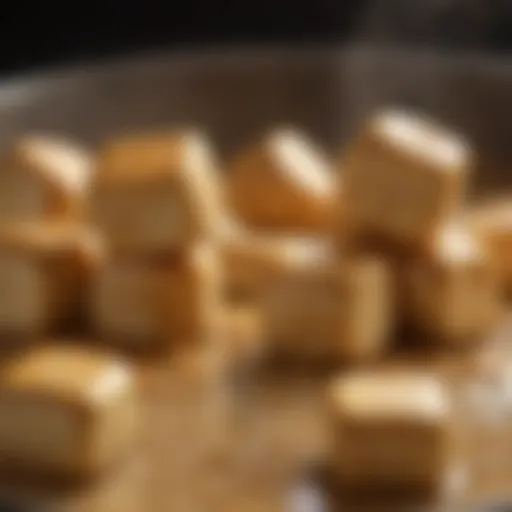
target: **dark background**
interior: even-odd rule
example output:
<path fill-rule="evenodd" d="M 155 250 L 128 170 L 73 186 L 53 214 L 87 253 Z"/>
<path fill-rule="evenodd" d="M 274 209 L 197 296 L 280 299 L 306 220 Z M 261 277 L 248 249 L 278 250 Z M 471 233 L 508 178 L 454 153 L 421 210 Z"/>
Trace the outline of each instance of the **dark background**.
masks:
<path fill-rule="evenodd" d="M 106 0 L 102 2 L 46 2 L 30 0 L 1 0 L 0 5 L 0 73 L 5 74 L 52 65 L 165 47 L 176 49 L 243 43 L 307 43 L 345 42 L 357 39 L 392 42 L 404 45 L 418 45 L 506 54 L 512 53 L 512 0 L 320 0 L 312 1 L 300 0 L 214 1 L 202 0 L 117 2 Z"/>
<path fill-rule="evenodd" d="M 357 2 L 338 0 L 322 4 L 264 0 L 255 2 L 192 0 L 171 1 L 83 2 L 36 2 L 28 0 L 4 1 L 0 2 L 0 70 L 5 72 L 52 63 L 62 63 L 77 59 L 88 59 L 167 46 L 176 49 L 229 43 L 325 41 L 334 38 L 346 39 L 353 26 Z"/>

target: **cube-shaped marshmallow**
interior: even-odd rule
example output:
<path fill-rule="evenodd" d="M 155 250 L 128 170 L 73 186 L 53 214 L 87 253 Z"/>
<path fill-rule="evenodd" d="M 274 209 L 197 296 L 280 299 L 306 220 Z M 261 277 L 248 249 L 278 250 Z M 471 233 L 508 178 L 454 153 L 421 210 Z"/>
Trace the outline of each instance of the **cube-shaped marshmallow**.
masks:
<path fill-rule="evenodd" d="M 410 323 L 439 341 L 454 343 L 471 341 L 484 336 L 495 326 L 502 309 L 502 301 L 495 268 L 485 250 L 474 236 L 463 225 L 449 224 L 438 233 L 430 257 L 413 260 L 404 266 L 404 289 L 405 305 Z"/>
<path fill-rule="evenodd" d="M 206 237 L 211 237 L 218 227 L 222 214 L 222 193 L 214 157 L 206 139 L 195 132 L 172 132 L 127 136 L 113 141 L 105 146 L 99 155 L 95 178 L 92 189 L 91 207 L 93 220 L 116 251 L 157 255 L 176 251 Z"/>
<path fill-rule="evenodd" d="M 306 268 L 317 265 L 326 259 L 329 249 L 329 245 L 326 239 L 320 237 L 290 236 L 255 233 L 248 230 L 239 229 L 222 238 L 222 252 L 225 263 L 226 283 L 228 296 L 235 298 L 258 298 L 275 278 L 294 269 Z"/>
<path fill-rule="evenodd" d="M 332 441 L 332 467 L 341 484 L 349 488 L 363 488 L 372 489 L 389 488 L 442 490 L 456 463 L 456 432 L 450 394 L 441 381 L 432 375 L 400 371 L 380 371 L 355 373 L 338 378 L 329 389 L 328 395 L 329 413 Z"/>
<path fill-rule="evenodd" d="M 325 232 L 332 226 L 334 211 L 334 178 L 327 160 L 316 147 L 301 134 L 288 128 L 270 132 L 257 144 L 242 152 L 234 161 L 228 183 L 230 200 L 234 210 L 248 225 L 258 228 L 307 233 Z"/>
<path fill-rule="evenodd" d="M 422 117 L 397 110 L 385 110 L 370 121 L 363 131 L 348 147 L 342 158 L 343 176 L 343 185 L 338 198 L 343 203 L 344 219 L 343 227 L 354 237 L 374 235 L 393 242 L 400 246 L 415 250 L 421 250 L 428 244 L 437 228 L 459 206 L 470 162 L 470 155 L 466 144 L 456 135 Z"/>
<path fill-rule="evenodd" d="M 186 251 L 181 257 L 159 260 L 121 259 L 107 262 L 93 281 L 90 302 L 92 323 L 100 336 L 106 340 L 115 341 L 128 348 L 139 350 L 161 349 L 174 345 L 178 342 L 192 340 L 200 341 L 211 335 L 222 301 L 222 285 L 218 254 L 213 247 L 202 244 Z"/>
<path fill-rule="evenodd" d="M 12 224 L 0 229 L 0 332 L 7 335 L 21 336 L 40 335 L 52 329 L 62 327 L 83 318 L 83 298 L 90 279 L 96 270 L 102 258 L 101 243 L 94 233 L 85 228 L 67 224 L 57 224 L 53 223 L 39 224 Z"/>
<path fill-rule="evenodd" d="M 341 263 L 331 262 L 318 267 L 305 268 L 285 274 L 271 285 L 265 297 L 263 319 L 267 336 L 277 352 L 299 358 L 346 362 L 373 359 L 381 355 L 386 348 L 394 323 L 394 292 L 391 271 L 384 261 L 366 256 Z"/>
<path fill-rule="evenodd" d="M 469 212 L 468 219 L 469 224 L 475 235 L 487 249 L 497 271 L 503 287 L 509 294 L 512 289 L 512 198 L 508 198 L 490 202 L 480 205 Z"/>
<path fill-rule="evenodd" d="M 59 138 L 39 136 L 28 136 L 13 143 L 4 153 L 0 161 L 0 222 L 74 219 L 83 214 L 85 198 L 88 192 L 91 172 L 91 157 L 84 149 L 77 146 L 74 142 Z"/>
<path fill-rule="evenodd" d="M 136 429 L 136 402 L 132 372 L 124 363 L 88 349 L 61 345 L 40 347 L 24 354 L 8 364 L 1 374 L 0 409 L 0 459 L 2 464 L 20 469 L 65 476 L 90 475 L 107 467 L 123 455 L 133 442 Z"/>

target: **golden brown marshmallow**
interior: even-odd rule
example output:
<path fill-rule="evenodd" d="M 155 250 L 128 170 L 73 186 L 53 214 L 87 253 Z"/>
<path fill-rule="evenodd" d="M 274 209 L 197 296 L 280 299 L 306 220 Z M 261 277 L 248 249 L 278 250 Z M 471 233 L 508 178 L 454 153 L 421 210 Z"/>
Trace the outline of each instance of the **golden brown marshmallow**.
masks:
<path fill-rule="evenodd" d="M 367 372 L 350 374 L 336 379 L 328 390 L 328 405 L 332 438 L 332 464 L 341 485 L 350 488 L 387 488 L 444 490 L 448 479 L 458 463 L 455 457 L 455 432 L 450 395 L 440 380 L 433 376 L 406 372 Z"/>
<path fill-rule="evenodd" d="M 7 364 L 1 375 L 0 406 L 0 462 L 9 467 L 68 477 L 76 475 L 92 475 L 108 466 L 121 457 L 133 443 L 136 431 L 136 401 L 132 372 L 124 363 L 88 349 L 61 345 L 41 347 L 30 351 Z"/>
<path fill-rule="evenodd" d="M 487 249 L 502 282 L 503 287 L 509 292 L 512 290 L 512 201 L 511 197 L 482 204 L 469 211 L 468 216 L 468 223 L 474 234 Z"/>
<path fill-rule="evenodd" d="M 428 246 L 437 229 L 458 207 L 462 198 L 467 175 L 471 164 L 471 155 L 465 142 L 455 134 L 419 116 L 396 110 L 385 110 L 370 120 L 363 131 L 348 147 L 342 156 L 343 182 L 338 199 L 343 205 L 343 222 L 339 229 L 348 231 L 351 237 L 368 236 L 374 235 L 393 242 L 398 246 L 421 252 Z"/>
<path fill-rule="evenodd" d="M 222 191 L 215 158 L 207 140 L 200 134 L 193 132 L 170 132 L 126 136 L 108 143 L 99 154 L 91 201 L 92 218 L 116 251 L 125 253 L 156 254 L 170 253 L 203 239 L 213 237 L 223 219 L 223 208 Z"/>
<path fill-rule="evenodd" d="M 334 213 L 334 179 L 326 158 L 299 132 L 281 129 L 267 134 L 260 143 L 244 151 L 234 160 L 229 177 L 228 185 L 230 202 L 235 212 L 250 226 L 256 228 L 303 233 L 325 233 L 332 224 Z"/>
<path fill-rule="evenodd" d="M 431 257 L 412 261 L 404 265 L 404 284 L 407 312 L 412 323 L 424 332 L 443 342 L 454 343 L 472 341 L 488 334 L 496 324 L 502 310 L 502 301 L 495 270 L 485 250 L 465 226 L 457 223 L 449 224 L 439 231 L 432 249 Z"/>
<path fill-rule="evenodd" d="M 305 237 L 254 233 L 247 230 L 238 229 L 229 236 L 225 236 L 221 243 L 225 266 L 227 292 L 230 297 L 240 297 L 259 298 L 274 278 L 297 269 L 317 266 L 327 260 L 330 249 L 328 241 L 319 237 Z"/>
<path fill-rule="evenodd" d="M 269 287 L 264 303 L 263 319 L 266 333 L 275 350 L 291 356 L 305 359 L 349 362 L 371 360 L 380 356 L 386 348 L 394 325 L 394 292 L 391 271 L 384 261 L 368 257 L 362 257 L 341 264 L 332 262 L 328 265 L 306 268 L 284 275 Z"/>
<path fill-rule="evenodd" d="M 204 340 L 212 335 L 222 307 L 222 275 L 217 252 L 213 246 L 201 244 L 190 249 L 180 257 L 153 261 L 149 260 L 123 259 L 107 262 L 100 271 L 93 283 L 90 300 L 91 318 L 95 329 L 103 339 L 114 341 L 126 347 L 144 351 L 169 347 L 179 342 Z"/>
<path fill-rule="evenodd" d="M 41 335 L 52 329 L 62 327 L 83 318 L 84 310 L 83 298 L 90 280 L 103 259 L 103 251 L 101 241 L 91 230 L 66 223 L 18 223 L 0 228 L 0 332 L 7 335 L 22 336 Z"/>
<path fill-rule="evenodd" d="M 73 220 L 82 215 L 89 188 L 92 164 L 91 156 L 85 150 L 69 140 L 61 138 L 42 136 L 28 136 L 15 142 L 5 150 L 0 161 L 0 222 L 55 220 Z"/>

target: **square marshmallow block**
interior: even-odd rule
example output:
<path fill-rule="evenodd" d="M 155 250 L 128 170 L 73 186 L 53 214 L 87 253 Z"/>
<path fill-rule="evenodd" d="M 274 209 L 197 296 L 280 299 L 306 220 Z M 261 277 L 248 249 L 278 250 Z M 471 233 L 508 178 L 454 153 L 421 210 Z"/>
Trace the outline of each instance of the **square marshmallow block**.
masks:
<path fill-rule="evenodd" d="M 134 439 L 136 421 L 136 407 L 131 370 L 121 362 L 83 348 L 59 346 L 47 347 L 31 350 L 6 366 L 1 375 L 2 383 L 0 394 L 0 460 L 2 464 L 20 469 L 67 476 L 92 474 L 106 467 L 122 455 L 130 446 Z"/>
<path fill-rule="evenodd" d="M 509 293 L 512 291 L 512 202 L 511 198 L 505 198 L 485 203 L 471 210 L 468 215 L 468 222 L 471 229 L 480 242 L 486 246 L 498 273 L 503 289 Z"/>
<path fill-rule="evenodd" d="M 79 320 L 83 312 L 82 300 L 87 283 L 97 267 L 102 257 L 101 245 L 92 232 L 86 229 L 66 224 L 42 223 L 13 225 L 0 229 L 0 333 L 17 336 L 40 335 L 74 321 Z"/>
<path fill-rule="evenodd" d="M 295 357 L 310 359 L 331 360 L 344 362 L 373 359 L 381 355 L 385 349 L 393 328 L 393 285 L 389 267 L 383 261 L 369 257 L 339 264 L 331 262 L 315 267 L 292 271 L 276 280 L 269 288 L 264 301 L 263 321 L 266 325 L 266 334 L 277 351 Z"/>
<path fill-rule="evenodd" d="M 466 144 L 455 134 L 419 116 L 396 110 L 385 110 L 371 120 L 364 130 L 349 146 L 342 158 L 343 184 L 339 199 L 344 212 L 344 227 L 355 236 L 377 236 L 402 246 L 421 251 L 429 241 L 440 223 L 453 213 L 460 203 L 470 163 L 470 155 Z"/>
<path fill-rule="evenodd" d="M 226 285 L 228 298 L 243 298 L 258 299 L 274 279 L 295 269 L 305 268 L 316 265 L 319 261 L 324 261 L 329 250 L 329 243 L 323 237 L 305 236 L 293 236 L 257 233 L 239 227 L 223 234 L 221 241 L 221 252 L 225 263 Z"/>
<path fill-rule="evenodd" d="M 393 488 L 442 489 L 455 466 L 454 431 L 450 395 L 439 380 L 434 376 L 402 372 L 368 372 L 349 375 L 338 378 L 329 389 L 328 399 L 333 448 L 332 459 L 333 468 L 341 484 L 350 488 Z"/>
<path fill-rule="evenodd" d="M 91 174 L 92 160 L 88 153 L 71 141 L 59 138 L 32 135 L 18 140 L 5 150 L 1 158 L 0 179 L 0 222 L 75 219 L 83 214 L 84 202 L 88 189 Z"/>
<path fill-rule="evenodd" d="M 181 257 L 154 261 L 146 260 L 122 259 L 106 262 L 93 281 L 90 299 L 90 311 L 92 322 L 96 331 L 103 339 L 112 341 L 133 349 L 144 350 L 169 347 L 179 342 L 192 340 L 201 341 L 214 334 L 214 328 L 221 308 L 222 288 L 220 269 L 217 251 L 211 246 L 200 245 L 187 251 Z"/>
<path fill-rule="evenodd" d="M 192 132 L 170 132 L 127 136 L 112 141 L 100 151 L 93 187 L 91 202 L 92 218 L 116 251 L 149 254 L 160 254 L 174 251 L 205 237 L 210 237 L 218 227 L 222 214 L 222 192 L 214 156 L 206 139 L 200 135 Z"/>
<path fill-rule="evenodd" d="M 228 184 L 230 200 L 234 210 L 248 225 L 255 228 L 311 234 L 325 232 L 331 227 L 334 211 L 334 177 L 327 159 L 302 133 L 289 129 L 279 129 L 267 134 L 259 143 L 244 150 L 234 160 L 229 177 Z"/>
<path fill-rule="evenodd" d="M 431 257 L 412 261 L 405 265 L 405 293 L 409 319 L 416 327 L 440 341 L 450 343 L 462 343 L 480 338 L 490 333 L 495 326 L 503 309 L 496 268 L 480 243 L 465 227 L 453 224 L 447 226 L 437 234 Z"/>

